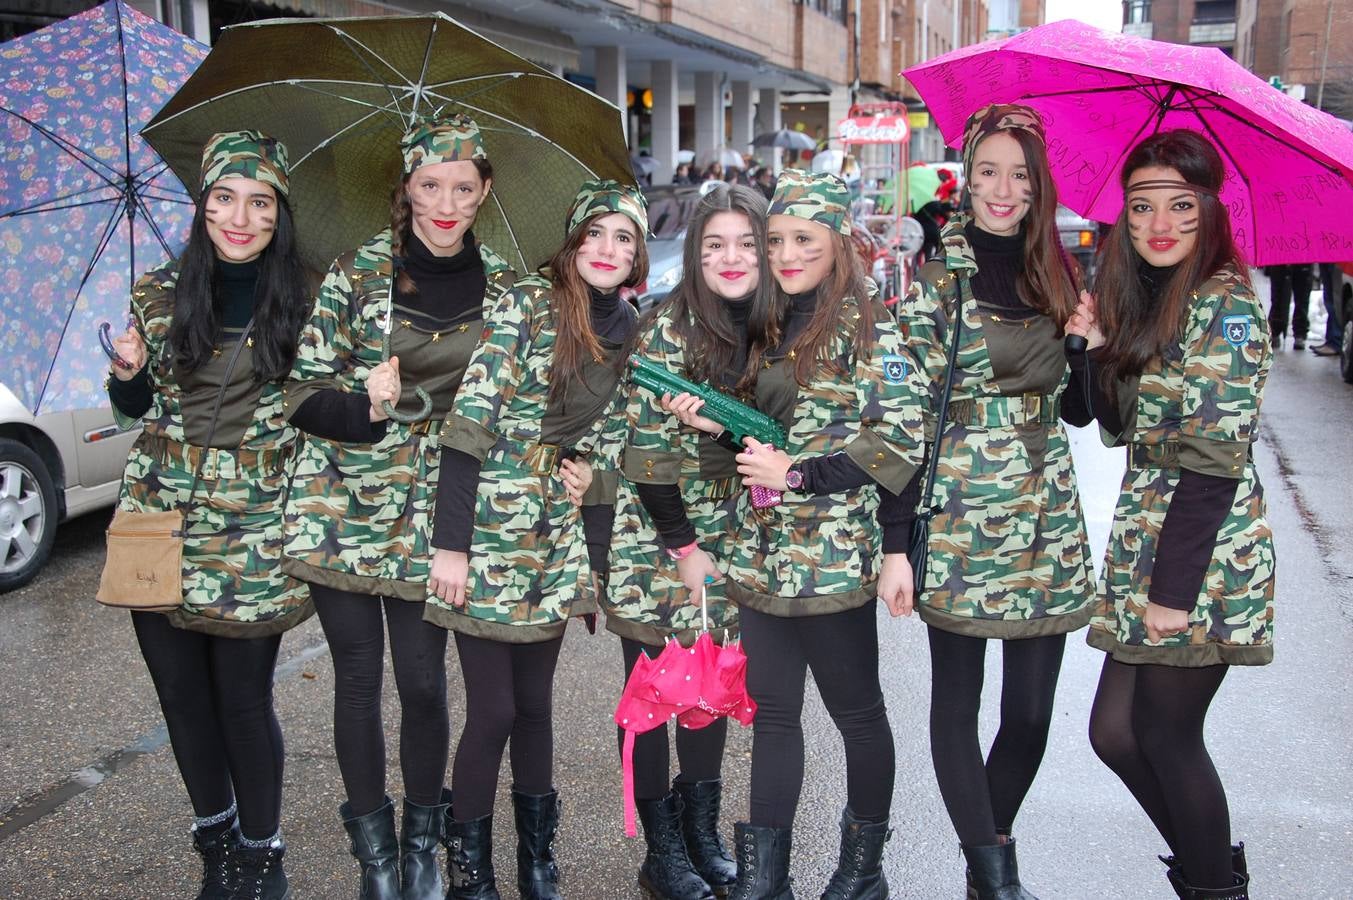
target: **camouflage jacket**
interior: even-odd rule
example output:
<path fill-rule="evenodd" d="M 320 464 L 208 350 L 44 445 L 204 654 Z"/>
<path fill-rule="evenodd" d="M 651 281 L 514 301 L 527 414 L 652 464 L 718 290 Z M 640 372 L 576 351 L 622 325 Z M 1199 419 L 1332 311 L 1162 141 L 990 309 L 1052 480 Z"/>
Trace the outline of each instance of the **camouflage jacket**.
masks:
<path fill-rule="evenodd" d="M 548 406 L 556 334 L 549 280 L 533 274 L 518 281 L 515 287 L 502 295 L 489 318 L 440 437 L 442 445 L 482 459 L 469 556 L 468 600 L 463 608 L 455 608 L 429 595 L 424 618 L 450 629 L 510 643 L 538 642 L 557 636 L 571 617 L 597 611 L 580 509 L 569 501 L 556 467 L 556 448 L 540 442 Z M 591 500 L 610 502 L 598 486 L 615 484 L 614 463 L 601 464 L 597 458 L 603 437 L 623 429 L 623 397 L 618 369 L 605 387 L 612 394 L 590 430 L 572 445 L 580 456 L 592 458 L 596 472 Z M 619 454 L 604 452 L 612 461 Z"/>
<path fill-rule="evenodd" d="M 373 444 L 346 443 L 304 434 L 292 467 L 293 483 L 286 511 L 285 569 L 299 579 L 353 592 L 423 601 L 431 557 L 429 542 L 440 453 L 437 441 L 443 418 L 435 412 L 432 419 L 410 425 L 389 421 L 384 438 Z M 391 234 L 388 228 L 334 262 L 323 282 L 309 323 L 303 331 L 295 365 L 285 389 L 284 404 L 290 412 L 320 390 L 363 393 L 366 374 L 381 362 L 386 325 L 404 349 L 443 371 L 433 410 L 449 410 L 455 389 L 454 371 L 467 365 L 482 322 L 464 322 L 445 334 L 420 332 L 407 321 L 386 322 L 391 310 L 392 275 Z M 488 282 L 483 309 L 492 309 L 516 277 L 509 264 L 483 243 L 479 248 Z M 417 379 L 405 377 L 399 409 L 416 410 Z"/>
<path fill-rule="evenodd" d="M 166 352 L 178 274 L 177 261 L 170 261 L 144 275 L 133 288 L 131 312 L 146 345 L 153 404 L 140 421 L 145 428 L 134 444 L 124 471 L 118 504 L 120 509 L 150 512 L 177 509 L 192 497 L 192 505 L 186 508 L 183 559 L 184 605 L 169 614 L 172 622 L 180 628 L 233 637 L 258 637 L 285 631 L 307 618 L 312 611 L 306 586 L 281 572 L 282 514 L 287 484 L 286 463 L 297 437 L 282 415 L 282 390 L 278 383 L 266 383 L 236 448 L 201 448 L 185 444 L 184 392 Z M 236 378 L 251 368 L 247 348 L 236 363 Z M 138 424 L 113 407 L 119 425 L 126 429 Z M 202 475 L 195 492 L 191 489 L 200 458 Z"/>
<path fill-rule="evenodd" d="M 894 320 L 881 304 L 875 303 L 871 353 L 857 355 L 853 338 L 859 318 L 857 300 L 842 300 L 841 325 L 831 348 L 830 363 L 819 366 L 808 386 L 796 385 L 791 356 L 768 357 L 757 381 L 758 405 L 765 409 L 767 395 L 781 391 L 794 392 L 793 412 L 785 422 L 789 457 L 797 458 L 843 452 L 891 492 L 900 493 L 921 463 L 922 384 L 913 366 L 905 365 L 904 350 Z M 735 602 L 775 616 L 801 616 L 837 612 L 862 606 L 874 599 L 881 560 L 881 538 L 876 520 L 879 493 L 873 484 L 846 492 L 809 496 L 787 492 L 781 504 L 741 518 L 728 565 L 727 595 Z"/>
<path fill-rule="evenodd" d="M 730 556 L 738 524 L 748 514 L 746 496 L 736 472 L 735 453 L 685 425 L 661 408 L 658 397 L 635 385 L 630 391 L 624 420 L 627 427 L 611 548 L 610 574 L 603 602 L 608 629 L 625 637 L 658 646 L 674 635 L 687 646 L 695 640 L 702 626 L 700 605 L 691 603 L 673 560 L 668 557 L 653 522 L 637 496 L 636 483 L 679 484 L 687 514 L 702 549 L 721 567 Z M 669 305 L 657 315 L 639 342 L 636 353 L 672 372 L 686 375 L 686 350 Z M 737 608 L 725 598 L 722 581 L 707 587 L 706 612 L 708 627 L 719 641 L 737 634 Z"/>
<path fill-rule="evenodd" d="M 1006 639 L 1063 633 L 1086 625 L 1094 594 L 1094 578 L 1068 438 L 1057 411 L 1069 377 L 1061 340 L 1047 315 L 1012 320 L 1004 310 L 983 303 L 971 293 L 971 279 L 979 269 L 961 220 L 954 220 L 942 233 L 945 258 L 924 265 L 898 310 L 909 356 L 926 380 L 926 433 L 933 437 L 946 371 L 955 304 L 961 302 L 962 324 L 947 423 L 943 430 L 932 504 L 940 509 L 931 522 L 927 559 L 927 589 L 916 601 L 925 623 L 969 636 Z"/>
<path fill-rule="evenodd" d="M 1228 267 L 1215 274 L 1195 294 L 1185 316 L 1178 344 L 1148 364 L 1140 377 L 1125 384 L 1119 398 L 1129 458 L 1107 550 L 1089 643 L 1125 662 L 1189 666 L 1218 664 L 1262 665 L 1272 660 L 1275 555 L 1262 489 L 1250 451 L 1257 436 L 1263 387 L 1272 359 L 1264 311 L 1245 278 Z M 1186 632 L 1150 644 L 1141 621 L 1149 593 L 1157 542 L 1181 468 L 1240 480 L 1230 512 L 1219 530 L 1212 558 Z"/>

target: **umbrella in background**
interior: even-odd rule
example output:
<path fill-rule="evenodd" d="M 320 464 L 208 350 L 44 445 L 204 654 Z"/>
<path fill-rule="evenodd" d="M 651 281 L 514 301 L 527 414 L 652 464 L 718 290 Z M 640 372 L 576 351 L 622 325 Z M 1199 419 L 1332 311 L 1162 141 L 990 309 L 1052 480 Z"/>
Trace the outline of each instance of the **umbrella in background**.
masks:
<path fill-rule="evenodd" d="M 8 368 L 4 381 L 34 414 L 101 406 L 107 402 L 103 387 L 108 363 L 97 342 L 97 325 L 109 319 L 120 332 L 135 277 L 175 255 L 185 243 L 193 212 L 191 199 L 163 161 L 136 133 L 189 75 L 206 54 L 206 48 L 116 0 L 0 46 L 0 244 L 8 262 L 0 279 L 0 338 Z"/>
<path fill-rule="evenodd" d="M 687 149 L 679 149 L 677 153 L 677 164 L 690 164 L 694 161 L 695 155 L 694 151 Z"/>
<path fill-rule="evenodd" d="M 770 132 L 757 135 L 752 142 L 752 147 L 765 147 L 780 148 L 798 151 L 811 151 L 816 149 L 817 145 L 815 140 L 803 132 L 786 129 L 781 129 L 774 132 Z"/>
<path fill-rule="evenodd" d="M 701 165 L 706 166 L 717 163 L 727 168 L 743 169 L 744 163 L 742 154 L 731 148 L 724 148 L 707 150 L 700 155 Z"/>
<path fill-rule="evenodd" d="M 845 156 L 845 152 L 835 149 L 825 149 L 815 154 L 810 161 L 811 172 L 839 175 L 843 167 Z"/>
<path fill-rule="evenodd" d="M 959 146 L 966 117 L 988 103 L 1024 102 L 1042 113 L 1048 136 L 1048 152 L 1061 203 L 1094 220 L 1114 221 L 1122 206 L 1119 171 L 1127 154 L 1143 137 L 1180 127 L 1204 134 L 1218 148 L 1228 169 L 1220 198 L 1229 210 L 1236 239 L 1252 264 L 1346 260 L 1349 256 L 1347 214 L 1353 207 L 1353 133 L 1337 120 L 1269 86 L 1215 48 L 1175 45 L 1107 32 L 1068 19 L 1035 28 L 1015 36 L 961 48 L 903 72 L 921 94 L 948 144 Z"/>
<path fill-rule="evenodd" d="M 631 156 L 630 161 L 631 168 L 635 176 L 640 179 L 649 178 L 656 172 L 660 165 L 659 160 L 649 155 L 641 155 Z"/>
<path fill-rule="evenodd" d="M 182 176 L 198 171 L 202 144 L 214 131 L 255 128 L 286 143 L 290 154 L 291 194 L 301 250 L 309 265 L 324 271 L 338 254 L 357 246 L 389 222 L 389 196 L 402 171 L 398 142 L 411 121 L 439 112 L 468 114 L 478 123 L 494 174 L 493 190 L 478 215 L 474 234 L 523 272 L 533 271 L 551 256 L 563 241 L 568 209 L 580 185 L 589 178 L 609 178 L 634 185 L 619 109 L 599 97 L 502 48 L 442 14 L 334 19 L 273 19 L 227 27 L 204 63 L 145 129 L 145 136 Z"/>

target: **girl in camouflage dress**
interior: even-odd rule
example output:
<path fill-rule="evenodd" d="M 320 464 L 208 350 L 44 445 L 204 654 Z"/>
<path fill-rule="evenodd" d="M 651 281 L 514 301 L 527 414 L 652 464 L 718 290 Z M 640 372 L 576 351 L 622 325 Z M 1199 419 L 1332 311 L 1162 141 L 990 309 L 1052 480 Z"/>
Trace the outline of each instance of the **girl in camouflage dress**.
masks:
<path fill-rule="evenodd" d="M 756 406 L 785 425 L 789 446 L 778 449 L 749 438 L 736 460 L 743 484 L 785 492 L 781 504 L 741 516 L 728 563 L 726 593 L 738 606 L 749 693 L 757 703 L 752 760 L 750 822 L 736 823 L 737 898 L 792 898 L 788 874 L 793 821 L 804 777 L 804 741 L 800 719 L 808 670 L 845 743 L 849 801 L 842 815 L 840 861 L 823 896 L 835 900 L 886 897 L 888 888 L 881 869 L 894 781 L 894 744 L 879 681 L 876 599 L 881 596 L 896 615 L 911 612 L 911 579 L 898 495 L 920 464 L 921 385 L 904 359 L 901 337 L 885 308 L 871 297 L 850 239 L 847 186 L 834 176 L 787 170 L 779 178 L 768 216 L 768 261 L 777 284 L 775 322 L 765 350 L 752 347 Z M 685 423 L 716 431 L 715 424 L 693 414 L 699 402 L 673 405 Z"/>
<path fill-rule="evenodd" d="M 205 861 L 200 897 L 289 897 L 280 827 L 283 763 L 282 735 L 273 709 L 272 679 L 282 633 L 311 615 L 305 585 L 279 571 L 286 462 L 297 436 L 283 417 L 282 389 L 309 306 L 309 293 L 296 245 L 288 199 L 287 155 L 284 145 L 255 131 L 216 134 L 204 148 L 200 199 L 183 256 L 145 274 L 132 291 L 132 328 L 113 342 L 122 363 L 113 369 L 108 392 L 121 427 L 143 426 L 124 471 L 119 508 L 147 512 L 173 510 L 188 501 L 183 557 L 183 606 L 168 614 L 131 612 L 136 636 L 158 694 L 179 768 L 195 811 L 194 845 Z"/>
<path fill-rule="evenodd" d="M 647 278 L 645 198 L 635 189 L 610 180 L 584 183 L 567 217 L 565 242 L 541 275 L 524 278 L 500 298 L 483 332 L 441 436 L 442 459 L 426 618 L 454 632 L 467 699 L 467 718 L 453 764 L 454 809 L 448 824 L 452 897 L 497 898 L 491 850 L 492 816 L 502 754 L 510 737 L 517 848 L 517 883 L 522 898 L 559 898 L 552 844 L 560 810 L 553 783 L 552 678 L 568 619 L 597 611 L 598 578 L 605 575 L 618 473 L 613 466 L 598 469 L 585 496 L 576 496 L 578 467 L 588 455 L 616 458 L 625 435 L 620 371 L 638 316 L 618 292 Z"/>
<path fill-rule="evenodd" d="M 928 382 L 927 434 L 941 430 L 927 558 L 926 587 L 916 602 L 927 631 L 931 662 L 930 743 L 938 785 L 968 863 L 969 898 L 1031 898 L 1018 879 L 1012 826 L 1043 758 L 1067 633 L 1087 625 L 1095 586 L 1065 421 L 1082 427 L 1091 421 L 1082 377 L 1073 377 L 1063 345 L 1063 327 L 1077 306 L 1072 277 L 1063 258 L 1055 222 L 1057 199 L 1049 170 L 1041 119 L 1028 106 L 996 105 L 979 110 L 969 118 L 964 143 L 965 176 L 972 199 L 972 217 L 951 219 L 941 235 L 941 257 L 923 266 L 899 312 L 911 357 Z M 1003 660 L 1000 726 L 984 761 L 977 735 L 987 640 L 1000 640 Z M 960 338 L 946 423 L 936 423 L 955 320 Z M 916 509 L 920 483 L 909 487 L 907 509 Z"/>
<path fill-rule="evenodd" d="M 440 455 L 437 440 L 486 317 L 512 283 L 515 274 L 501 256 L 476 241 L 472 230 L 478 210 L 492 191 L 492 171 L 474 121 L 453 115 L 414 124 L 401 141 L 404 174 L 394 193 L 390 226 L 334 262 L 322 286 L 287 389 L 288 416 L 306 435 L 295 465 L 287 522 L 285 570 L 309 583 L 335 668 L 334 726 L 335 748 L 348 799 L 338 810 L 361 868 L 363 898 L 440 898 L 443 885 L 434 854 L 449 804 L 444 782 L 449 737 L 444 630 L 424 621 L 433 502 Z M 387 627 L 401 710 L 400 764 L 405 790 L 401 834 L 396 842 L 393 804 L 385 791 L 385 745 L 380 706 L 384 657 L 383 624 Z M 412 415 L 426 398 L 424 415 Z"/>
<path fill-rule="evenodd" d="M 1121 172 L 1125 206 L 1106 243 L 1098 286 L 1098 311 L 1087 296 L 1071 329 L 1101 348 L 1102 383 L 1118 395 L 1099 415 L 1106 436 L 1127 447 L 1127 463 L 1088 641 L 1107 653 L 1091 717 L 1090 738 L 1096 753 L 1124 782 L 1170 847 L 1168 878 L 1182 898 L 1245 898 L 1249 881 L 1242 844 L 1232 846 L 1227 796 L 1202 739 L 1207 710 L 1231 665 L 1265 665 L 1273 656 L 1274 546 L 1251 449 L 1258 433 L 1260 404 L 1271 357 L 1266 321 L 1232 237 L 1228 212 L 1218 196 L 1224 177 L 1223 161 L 1207 139 L 1188 131 L 1171 131 L 1146 139 L 1128 157 Z"/>
<path fill-rule="evenodd" d="M 739 522 L 747 515 L 746 494 L 738 485 L 735 457 L 741 446 L 683 426 L 650 392 L 634 389 L 626 410 L 629 430 L 617 503 L 609 581 L 603 602 L 608 629 L 620 635 L 627 678 L 643 652 L 655 658 L 670 638 L 690 647 L 701 630 L 701 607 L 694 599 L 704 590 L 710 633 L 723 642 L 737 635 L 737 611 L 723 594 L 723 572 Z M 685 277 L 672 296 L 641 330 L 637 353 L 674 373 L 735 394 L 752 383 L 747 366 L 749 342 L 764 337 L 770 314 L 770 277 L 765 255 L 766 199 L 752 187 L 718 185 L 701 199 L 688 223 L 683 256 Z M 690 900 L 725 893 L 736 877 L 736 867 L 719 838 L 720 776 L 728 719 L 720 718 L 702 729 L 675 729 L 680 774 L 669 784 L 669 740 L 666 726 L 639 735 L 634 744 L 635 798 L 648 845 L 639 882 L 660 898 Z"/>

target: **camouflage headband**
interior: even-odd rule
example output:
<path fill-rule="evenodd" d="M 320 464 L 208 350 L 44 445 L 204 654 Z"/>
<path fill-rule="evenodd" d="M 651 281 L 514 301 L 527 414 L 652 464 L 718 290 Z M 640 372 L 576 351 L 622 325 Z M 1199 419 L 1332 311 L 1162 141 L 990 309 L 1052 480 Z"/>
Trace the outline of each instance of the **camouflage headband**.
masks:
<path fill-rule="evenodd" d="M 647 200 L 637 188 L 625 185 L 613 180 L 600 180 L 594 179 L 583 182 L 571 207 L 567 222 L 566 234 L 571 234 L 581 223 L 599 214 L 620 213 L 635 223 L 642 239 L 648 232 Z"/>
<path fill-rule="evenodd" d="M 224 178 L 239 177 L 251 179 L 270 185 L 285 198 L 289 193 L 288 155 L 285 145 L 275 139 L 252 130 L 216 133 L 209 139 L 203 150 L 200 187 L 204 193 L 211 185 Z"/>
<path fill-rule="evenodd" d="M 471 118 L 460 113 L 416 122 L 403 136 L 400 143 L 403 160 L 403 170 L 405 177 L 423 165 L 477 159 L 487 159 L 479 128 Z"/>
<path fill-rule="evenodd" d="M 813 173 L 796 169 L 786 169 L 780 174 L 767 215 L 791 215 L 815 222 L 844 235 L 850 235 L 851 230 L 848 213 L 849 193 L 844 181 L 834 175 L 823 173 Z"/>
<path fill-rule="evenodd" d="M 970 116 L 965 127 L 963 146 L 964 177 L 971 180 L 971 171 L 977 146 L 987 137 L 1000 131 L 1013 130 L 1023 130 L 1035 136 L 1041 144 L 1047 145 L 1042 120 L 1038 112 L 1028 106 L 1017 104 L 992 104 L 978 110 Z"/>

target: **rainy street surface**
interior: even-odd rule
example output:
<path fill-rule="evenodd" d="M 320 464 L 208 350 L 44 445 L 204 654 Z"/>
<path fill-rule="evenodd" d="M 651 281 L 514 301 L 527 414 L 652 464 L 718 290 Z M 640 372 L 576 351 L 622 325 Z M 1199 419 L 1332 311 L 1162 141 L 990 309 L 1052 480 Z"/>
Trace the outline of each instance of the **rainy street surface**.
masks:
<path fill-rule="evenodd" d="M 190 810 L 127 616 L 94 603 L 106 514 L 94 514 L 62 525 L 52 561 L 36 583 L 0 599 L 0 898 L 173 898 L 194 896 L 200 867 L 189 841 Z M 1229 793 L 1234 836 L 1246 844 L 1257 898 L 1346 898 L 1353 894 L 1353 751 L 1349 685 L 1353 683 L 1353 557 L 1344 546 L 1353 528 L 1353 388 L 1339 381 L 1336 362 L 1289 349 L 1277 353 L 1264 406 L 1263 436 L 1256 451 L 1279 555 L 1276 661 L 1271 666 L 1230 671 L 1207 724 L 1209 743 Z M 1124 788 L 1090 751 L 1085 732 L 1101 658 L 1076 634 L 1069 640 L 1047 757 L 1016 825 L 1023 882 L 1041 898 L 1168 898 L 1172 895 L 1155 855 L 1165 849 Z M 610 717 L 621 686 L 621 652 L 615 636 L 569 627 L 556 681 L 556 775 L 564 811 L 557 849 L 568 898 L 634 898 L 643 841 L 623 837 L 618 754 Z M 332 666 L 316 619 L 284 637 L 275 693 L 287 744 L 283 826 L 289 847 L 286 864 L 297 899 L 355 897 L 357 868 L 335 810 L 343 799 L 331 738 Z M 880 614 L 883 678 L 897 749 L 897 775 L 886 867 L 893 897 L 959 899 L 963 894 L 963 863 L 931 771 L 926 728 L 930 673 L 922 625 Z M 834 864 L 845 771 L 838 736 L 814 693 L 805 711 L 809 770 L 793 838 L 796 896 L 818 897 Z M 1105 541 L 1123 458 L 1083 431 L 1075 436 L 1078 468 L 1097 557 Z M 732 822 L 745 816 L 751 731 L 732 726 L 726 760 L 724 827 L 731 842 Z M 510 807 L 498 805 L 495 855 L 504 898 L 516 897 Z M 391 795 L 398 798 L 398 706 L 388 674 L 385 705 Z M 990 648 L 981 735 L 988 742 L 994 729 L 1000 675 L 998 646 Z M 462 725 L 464 705 L 453 644 L 448 652 L 453 735 Z"/>

